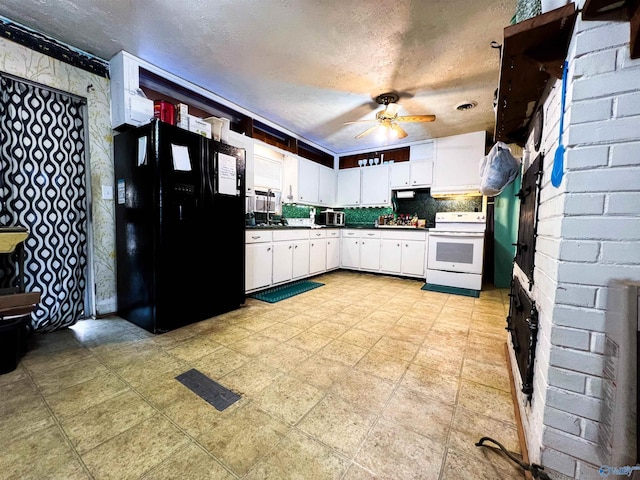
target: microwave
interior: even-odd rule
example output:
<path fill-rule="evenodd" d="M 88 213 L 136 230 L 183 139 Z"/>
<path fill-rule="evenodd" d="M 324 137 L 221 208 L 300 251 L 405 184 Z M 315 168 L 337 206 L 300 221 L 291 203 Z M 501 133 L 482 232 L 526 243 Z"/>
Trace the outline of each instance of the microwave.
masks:
<path fill-rule="evenodd" d="M 255 207 L 253 211 L 263 213 L 280 213 L 281 209 L 281 193 L 277 191 L 267 190 L 268 191 L 255 190 Z"/>
<path fill-rule="evenodd" d="M 344 212 L 335 211 L 329 210 L 325 210 L 320 213 L 320 221 L 319 221 L 321 225 L 332 226 L 345 226 L 345 216 Z"/>

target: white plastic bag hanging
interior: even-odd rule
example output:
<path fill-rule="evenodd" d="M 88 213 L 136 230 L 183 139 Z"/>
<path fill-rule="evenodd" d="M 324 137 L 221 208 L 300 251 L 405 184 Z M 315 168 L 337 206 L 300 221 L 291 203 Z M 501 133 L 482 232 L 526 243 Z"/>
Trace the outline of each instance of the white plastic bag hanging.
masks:
<path fill-rule="evenodd" d="M 520 170 L 520 161 L 513 156 L 509 147 L 503 142 L 497 142 L 486 156 L 482 160 L 480 164 L 480 191 L 483 195 L 490 196 L 495 196 L 501 193 L 505 187 L 515 180 Z"/>

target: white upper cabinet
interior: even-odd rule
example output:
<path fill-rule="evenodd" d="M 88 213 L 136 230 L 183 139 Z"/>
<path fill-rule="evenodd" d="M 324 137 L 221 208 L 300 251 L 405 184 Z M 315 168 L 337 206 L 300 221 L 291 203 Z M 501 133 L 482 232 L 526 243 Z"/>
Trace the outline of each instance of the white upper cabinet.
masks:
<path fill-rule="evenodd" d="M 334 206 L 336 199 L 336 180 L 337 182 L 336 174 L 334 169 L 319 165 L 319 189 L 318 204 L 325 206 Z"/>
<path fill-rule="evenodd" d="M 287 155 L 284 164 L 283 187 L 283 201 L 286 203 L 299 203 L 311 205 L 322 205 L 331 206 L 335 203 L 336 181 L 336 175 L 334 170 L 309 160 L 293 155 Z"/>
<path fill-rule="evenodd" d="M 433 181 L 433 162 L 429 159 L 424 161 L 410 161 L 410 186 L 411 188 L 431 186 Z"/>
<path fill-rule="evenodd" d="M 431 190 L 431 195 L 440 195 L 462 193 L 475 193 L 480 196 L 480 175 L 479 170 L 480 164 L 485 154 L 485 148 L 486 132 L 481 131 L 471 133 L 440 138 L 436 139 L 433 183 Z"/>
<path fill-rule="evenodd" d="M 403 189 L 425 187 L 431 186 L 433 177 L 433 162 L 430 160 L 416 161 L 394 163 L 390 165 L 390 184 L 392 189 Z"/>
<path fill-rule="evenodd" d="M 338 178 L 337 201 L 338 206 L 360 206 L 360 193 L 361 187 L 360 168 L 349 168 L 347 169 L 340 169 L 338 172 Z"/>
<path fill-rule="evenodd" d="M 434 160 L 434 141 L 429 141 L 424 143 L 412 145 L 410 147 L 409 154 L 409 158 L 411 162 L 418 161 Z"/>
<path fill-rule="evenodd" d="M 362 174 L 361 179 L 361 205 L 379 205 L 381 206 L 390 204 L 389 168 L 387 164 L 367 167 L 361 169 Z"/>
<path fill-rule="evenodd" d="M 390 182 L 391 188 L 397 189 L 404 188 L 410 188 L 410 162 L 399 162 L 390 165 Z"/>
<path fill-rule="evenodd" d="M 319 200 L 319 176 L 320 164 L 300 158 L 298 158 L 298 202 L 313 205 L 317 205 Z"/>

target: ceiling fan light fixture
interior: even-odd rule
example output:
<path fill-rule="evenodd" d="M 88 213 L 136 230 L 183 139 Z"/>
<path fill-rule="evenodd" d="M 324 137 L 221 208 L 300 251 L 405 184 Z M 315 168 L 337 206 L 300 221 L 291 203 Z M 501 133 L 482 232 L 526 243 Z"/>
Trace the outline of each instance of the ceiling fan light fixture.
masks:
<path fill-rule="evenodd" d="M 405 123 L 406 122 L 432 122 L 436 120 L 436 115 L 408 115 L 402 116 L 398 115 L 401 106 L 397 102 L 400 98 L 399 94 L 392 92 L 379 94 L 376 98 L 377 103 L 385 107 L 375 114 L 375 119 L 350 122 L 345 122 L 345 124 L 366 122 L 377 122 L 378 124 L 371 127 L 356 136 L 355 139 L 360 139 L 379 128 L 380 137 L 389 138 L 396 138 L 401 139 L 407 137 L 408 133 L 395 122 Z"/>

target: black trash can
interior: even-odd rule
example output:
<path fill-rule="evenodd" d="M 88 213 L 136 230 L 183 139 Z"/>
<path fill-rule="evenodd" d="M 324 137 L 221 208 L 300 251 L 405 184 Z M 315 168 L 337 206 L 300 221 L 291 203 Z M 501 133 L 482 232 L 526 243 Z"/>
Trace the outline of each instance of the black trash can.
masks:
<path fill-rule="evenodd" d="M 31 324 L 30 315 L 19 316 L 8 319 L 4 318 L 0 318 L 0 374 L 8 373 L 16 369 L 22 356 L 26 353 L 28 346 L 28 339 L 31 333 Z"/>

